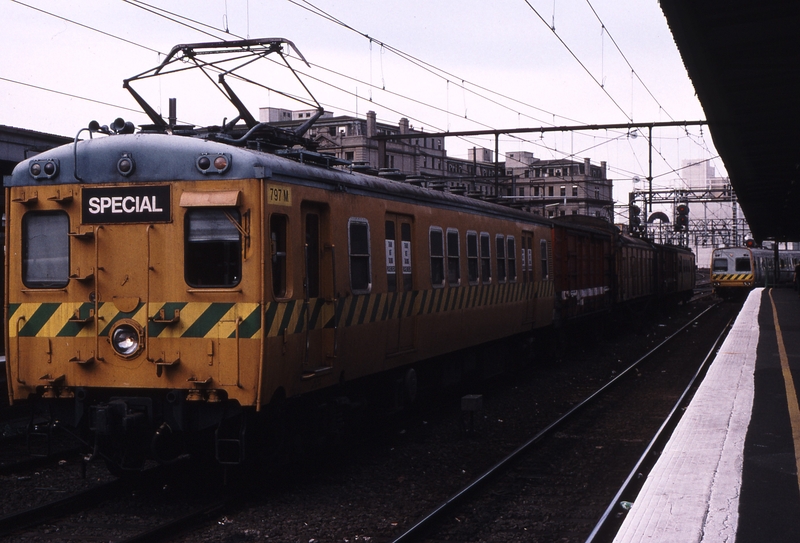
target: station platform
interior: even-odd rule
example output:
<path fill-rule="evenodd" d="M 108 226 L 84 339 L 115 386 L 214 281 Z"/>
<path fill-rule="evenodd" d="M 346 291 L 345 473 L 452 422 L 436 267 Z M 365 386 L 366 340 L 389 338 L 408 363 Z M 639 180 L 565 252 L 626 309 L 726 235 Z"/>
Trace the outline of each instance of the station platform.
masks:
<path fill-rule="evenodd" d="M 794 289 L 759 289 L 752 291 L 685 413 L 634 502 L 614 540 L 618 543 L 654 541 L 659 543 L 724 542 L 732 543 L 800 542 L 800 413 L 797 388 L 800 383 L 800 298 Z"/>

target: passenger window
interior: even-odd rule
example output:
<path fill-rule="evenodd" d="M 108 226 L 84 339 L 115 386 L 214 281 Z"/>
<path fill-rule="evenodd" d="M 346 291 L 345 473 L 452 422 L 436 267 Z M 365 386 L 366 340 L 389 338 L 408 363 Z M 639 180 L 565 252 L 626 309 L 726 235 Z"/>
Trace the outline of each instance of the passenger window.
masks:
<path fill-rule="evenodd" d="M 496 250 L 497 272 L 498 282 L 503 283 L 506 281 L 506 275 L 505 242 L 503 235 L 496 235 Z"/>
<path fill-rule="evenodd" d="M 385 221 L 385 243 L 387 275 L 387 288 L 388 292 L 397 292 L 397 249 L 395 246 L 395 223 L 393 220 Z"/>
<path fill-rule="evenodd" d="M 241 281 L 242 246 L 239 228 L 240 214 L 236 208 L 195 208 L 187 211 L 185 218 L 186 241 L 185 246 L 185 282 L 192 287 L 233 287 Z"/>
<path fill-rule="evenodd" d="M 63 288 L 69 283 L 69 217 L 64 211 L 55 212 L 30 212 L 25 215 L 22 222 L 22 277 L 24 285 L 29 288 Z"/>
<path fill-rule="evenodd" d="M 368 293 L 371 289 L 371 264 L 369 226 L 366 219 L 361 219 L 351 218 L 349 222 L 348 234 L 351 290 L 355 294 Z"/>
<path fill-rule="evenodd" d="M 433 287 L 444 287 L 444 249 L 443 236 L 441 228 L 431 227 L 429 234 L 429 241 L 431 272 L 431 281 Z"/>
<path fill-rule="evenodd" d="M 542 270 L 542 279 L 547 279 L 549 276 L 548 252 L 547 241 L 545 240 L 540 240 L 540 254 Z"/>
<path fill-rule="evenodd" d="M 273 295 L 278 298 L 287 296 L 287 249 L 288 227 L 288 216 L 280 214 L 272 214 L 270 220 L 270 246 L 271 264 Z"/>
<path fill-rule="evenodd" d="M 479 264 L 478 249 L 477 232 L 467 232 L 467 249 L 468 271 L 468 278 L 469 284 L 474 285 L 478 283 L 479 275 Z"/>
<path fill-rule="evenodd" d="M 750 259 L 747 257 L 743 258 L 736 258 L 735 263 L 735 271 L 740 272 L 747 272 L 751 271 L 750 263 Z"/>
<path fill-rule="evenodd" d="M 401 225 L 401 260 L 404 290 L 407 292 L 411 291 L 413 286 L 411 256 L 411 224 L 404 221 Z"/>
<path fill-rule="evenodd" d="M 516 258 L 515 238 L 510 235 L 507 239 L 508 270 L 508 280 L 515 283 L 517 279 Z"/>
<path fill-rule="evenodd" d="M 480 247 L 481 269 L 481 279 L 483 283 L 491 283 L 491 266 L 490 239 L 489 234 L 484 232 L 480 234 Z"/>
<path fill-rule="evenodd" d="M 447 234 L 447 254 L 448 276 L 448 283 L 452 286 L 458 286 L 460 283 L 460 256 L 459 235 L 457 230 L 452 229 L 448 229 Z"/>

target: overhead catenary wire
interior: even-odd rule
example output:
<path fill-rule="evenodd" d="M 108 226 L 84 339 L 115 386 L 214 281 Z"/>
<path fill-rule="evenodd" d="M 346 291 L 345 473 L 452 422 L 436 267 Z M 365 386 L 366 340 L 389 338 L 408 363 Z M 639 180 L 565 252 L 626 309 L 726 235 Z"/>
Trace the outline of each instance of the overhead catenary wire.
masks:
<path fill-rule="evenodd" d="M 237 34 L 229 32 L 226 36 L 219 36 L 220 30 L 212 26 L 164 9 L 147 3 L 140 0 L 123 0 L 125 3 L 169 20 L 174 23 L 199 32 L 212 37 L 221 41 L 224 41 Z M 484 100 L 489 100 L 498 105 L 504 107 L 508 107 L 497 100 L 493 99 L 476 92 L 468 87 L 473 84 L 464 79 L 460 79 L 456 80 L 457 76 L 444 71 L 420 60 L 412 56 L 408 56 L 412 59 L 419 62 L 420 67 L 427 66 L 426 70 L 432 73 L 438 71 L 446 74 L 445 76 L 439 75 L 437 77 L 442 77 L 447 81 L 458 86 L 462 89 L 462 93 L 468 93 L 473 94 Z M 17 0 L 12 0 L 19 4 L 66 21 L 76 25 L 99 33 L 107 37 L 111 37 L 137 47 L 163 55 L 164 53 L 135 41 L 128 40 L 67 18 L 53 14 L 39 8 L 35 8 Z M 532 140 L 513 135 L 511 137 L 517 140 L 542 148 L 555 155 L 561 155 L 566 157 L 575 156 L 581 152 L 568 151 L 563 151 L 554 146 L 547 145 L 545 141 Z M 440 111 L 445 111 L 440 107 L 408 96 L 398 92 L 390 91 L 385 89 L 385 85 L 382 81 L 381 87 L 369 86 L 391 94 L 401 99 Z M 395 54 L 405 54 L 389 45 L 369 37 L 366 33 L 352 30 L 374 41 L 381 46 L 383 50 L 390 51 Z M 413 119 L 418 122 L 422 123 L 422 120 L 397 109 L 386 106 L 375 101 L 375 104 L 381 107 L 386 107 L 387 111 Z M 343 92 L 350 96 L 354 94 L 330 83 L 317 78 L 319 82 L 339 92 Z M 487 89 L 488 92 L 500 97 L 504 100 L 509 99 L 527 107 L 536 107 Z M 359 82 L 359 84 L 367 84 L 357 79 L 340 72 L 329 70 L 331 73 L 335 73 L 342 77 Z M 480 122 L 478 119 L 465 116 L 470 122 L 480 126 L 488 126 L 488 124 Z M 567 118 L 560 115 L 538 108 L 541 111 L 553 116 L 553 122 L 558 117 Z M 119 107 L 112 104 L 104 103 L 102 101 L 89 98 L 85 98 L 86 100 L 114 107 Z M 509 108 L 519 114 L 529 117 L 531 116 L 519 112 L 515 109 Z M 327 70 L 324 66 L 315 65 L 318 69 Z M 41 90 L 49 91 L 52 90 L 44 87 L 37 87 Z M 122 108 L 124 109 L 141 113 L 137 110 L 129 108 Z M 542 124 L 553 124 L 546 121 L 542 121 Z M 297 2 L 290 0 L 290 2 L 298 6 Z M 465 139 L 471 145 L 476 143 Z M 595 148 L 600 145 L 594 145 L 589 148 Z M 342 24 L 348 26 L 345 23 L 337 22 L 337 24 Z M 667 162 L 666 158 L 662 156 L 662 159 Z M 477 88 L 484 88 L 486 87 L 474 86 Z M 81 98 L 80 96 L 72 95 L 74 97 Z M 619 138 L 613 138 L 608 141 L 611 141 Z M 305 9 L 309 9 L 303 6 L 299 6 Z M 675 169 L 670 167 L 671 171 Z M 338 109 L 346 109 L 339 107 Z"/>
<path fill-rule="evenodd" d="M 549 25 L 536 8 L 531 4 L 529 0 L 523 0 L 537 16 L 551 31 L 570 54 L 602 91 L 629 121 L 632 121 L 632 119 L 611 95 L 602 83 L 595 77 L 584 63 L 580 59 L 577 55 L 567 44 L 556 31 L 554 26 Z"/>

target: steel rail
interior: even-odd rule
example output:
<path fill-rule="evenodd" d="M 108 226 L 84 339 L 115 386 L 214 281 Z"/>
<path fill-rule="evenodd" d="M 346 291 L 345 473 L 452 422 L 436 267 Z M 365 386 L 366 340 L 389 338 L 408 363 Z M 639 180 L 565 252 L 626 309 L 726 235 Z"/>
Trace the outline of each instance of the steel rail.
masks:
<path fill-rule="evenodd" d="M 455 494 L 426 515 L 398 537 L 394 539 L 391 543 L 406 543 L 417 540 L 429 526 L 452 507 L 493 477 L 498 475 L 532 447 L 563 424 L 576 413 L 599 397 L 618 381 L 655 353 L 708 312 L 719 304 L 714 304 L 704 310 L 633 363 L 611 380 L 546 427 L 529 440 L 487 470 Z"/>
<path fill-rule="evenodd" d="M 176 536 L 184 534 L 197 528 L 198 523 L 204 523 L 217 516 L 231 504 L 223 500 L 214 502 L 208 505 L 200 507 L 193 511 L 174 519 L 168 521 L 136 535 L 123 539 L 117 541 L 117 543 L 154 543 L 164 541 L 168 541 Z"/>
<path fill-rule="evenodd" d="M 35 525 L 40 524 L 57 515 L 63 515 L 85 506 L 89 503 L 94 503 L 121 489 L 127 483 L 121 479 L 117 479 L 82 491 L 60 499 L 27 509 L 0 517 L 0 537 L 5 537 L 22 529 Z"/>
<path fill-rule="evenodd" d="M 684 402 L 691 397 L 691 391 L 697 381 L 707 370 L 710 362 L 729 331 L 735 317 L 730 319 L 723 330 L 719 335 L 682 394 L 665 420 L 618 491 L 585 542 L 590 543 L 607 540 L 612 529 L 616 532 L 621 524 L 624 516 L 617 518 L 611 514 L 616 510 L 624 512 L 623 498 L 633 499 L 634 494 L 638 492 L 643 485 L 646 474 L 650 472 L 659 455 L 653 454 L 654 450 L 661 451 L 666 444 L 675 428 L 682 417 L 683 413 Z"/>

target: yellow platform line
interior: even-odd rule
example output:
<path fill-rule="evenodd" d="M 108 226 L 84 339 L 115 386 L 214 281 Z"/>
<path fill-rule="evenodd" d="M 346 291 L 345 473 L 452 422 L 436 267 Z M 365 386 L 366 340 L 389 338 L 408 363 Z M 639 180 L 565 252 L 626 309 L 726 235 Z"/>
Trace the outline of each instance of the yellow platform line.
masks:
<path fill-rule="evenodd" d="M 769 294 L 771 303 L 781 365 L 784 381 L 793 437 L 796 467 L 796 471 L 798 479 L 798 487 L 800 490 L 800 407 L 798 407 L 798 401 L 795 386 L 788 362 L 788 358 L 783 340 L 776 306 L 772 296 L 772 290 L 770 287 Z"/>

